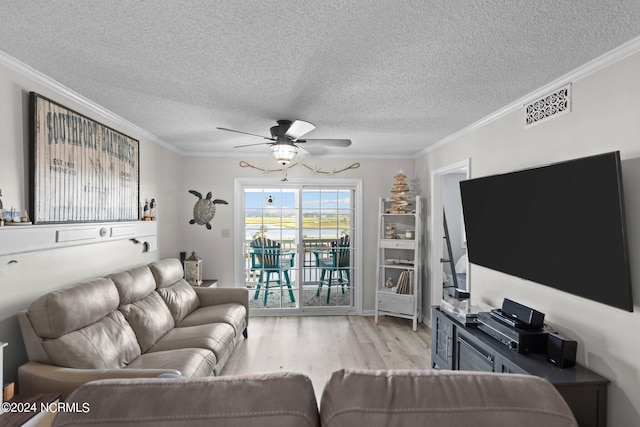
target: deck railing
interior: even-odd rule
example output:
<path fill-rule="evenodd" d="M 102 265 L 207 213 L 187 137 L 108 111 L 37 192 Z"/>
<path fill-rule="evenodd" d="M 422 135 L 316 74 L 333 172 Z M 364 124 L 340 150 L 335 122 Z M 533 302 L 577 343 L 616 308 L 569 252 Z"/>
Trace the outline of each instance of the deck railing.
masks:
<path fill-rule="evenodd" d="M 316 262 L 314 250 L 327 250 L 331 248 L 331 243 L 337 240 L 333 237 L 329 238 L 303 238 L 302 243 L 301 261 L 298 256 L 295 259 L 295 266 L 302 274 L 302 283 L 315 282 L 320 281 L 320 269 L 316 267 Z M 254 285 L 260 272 L 251 270 L 251 266 L 250 245 L 252 240 L 247 239 L 244 243 L 245 250 L 244 253 L 245 275 L 247 284 Z M 292 238 L 279 241 L 282 251 L 297 250 L 296 242 Z"/>

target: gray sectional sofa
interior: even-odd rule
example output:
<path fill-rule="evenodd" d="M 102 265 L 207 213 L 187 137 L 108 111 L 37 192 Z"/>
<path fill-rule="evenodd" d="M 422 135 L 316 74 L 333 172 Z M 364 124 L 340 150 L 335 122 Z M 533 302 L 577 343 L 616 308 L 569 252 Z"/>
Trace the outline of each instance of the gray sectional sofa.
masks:
<path fill-rule="evenodd" d="M 268 374 L 191 379 L 121 379 L 97 381 L 86 384 L 71 395 L 66 403 L 88 409 L 84 411 L 59 412 L 54 421 L 54 427 L 106 426 L 113 427 L 138 426 L 153 427 L 245 427 L 249 426 L 272 427 L 434 426 L 443 427 L 477 426 L 508 427 L 578 427 L 571 411 L 556 389 L 545 379 L 524 375 L 475 372 L 423 370 L 370 371 L 341 370 L 334 373 L 325 386 L 318 406 L 311 380 L 303 374 L 281 372 Z"/>
<path fill-rule="evenodd" d="M 183 278 L 182 264 L 176 259 L 167 259 L 145 266 L 137 267 L 46 294 L 32 303 L 26 311 L 18 314 L 29 362 L 19 368 L 19 393 L 60 393 L 64 398 L 80 385 L 93 380 L 111 378 L 156 377 L 162 374 L 177 374 L 188 378 L 218 375 L 242 336 L 247 337 L 248 315 L 248 291 L 243 288 L 193 288 Z"/>

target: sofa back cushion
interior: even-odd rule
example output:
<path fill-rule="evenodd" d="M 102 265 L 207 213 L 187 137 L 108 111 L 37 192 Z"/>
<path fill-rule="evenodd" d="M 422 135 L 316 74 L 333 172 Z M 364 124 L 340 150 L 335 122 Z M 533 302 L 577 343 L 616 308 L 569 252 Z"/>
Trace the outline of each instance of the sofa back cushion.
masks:
<path fill-rule="evenodd" d="M 121 306 L 119 309 L 135 333 L 142 352 L 145 352 L 163 336 L 175 326 L 174 320 L 169 309 L 159 294 L 154 291 L 145 298 L 134 303 Z"/>
<path fill-rule="evenodd" d="M 75 368 L 120 368 L 139 356 L 141 352 L 133 331 L 117 308 L 119 303 L 118 291 L 110 278 L 100 278 L 78 284 L 74 286 L 49 293 L 35 300 L 29 307 L 26 314 L 35 332 L 42 340 L 42 346 L 52 362 L 59 366 Z"/>
<path fill-rule="evenodd" d="M 140 356 L 141 352 L 135 334 L 120 312 L 115 310 L 103 318 L 83 328 L 63 335 L 58 338 L 45 340 L 43 346 L 53 364 L 64 367 L 84 369 L 116 369 L 123 368 L 133 360 Z"/>
<path fill-rule="evenodd" d="M 93 381 L 83 385 L 64 401 L 70 405 L 83 404 L 91 407 L 90 411 L 75 411 L 59 412 L 52 425 L 62 427 L 97 425 L 115 427 L 143 426 L 164 427 L 198 427 L 213 426 L 236 427 L 256 426 L 265 427 L 320 427 L 318 409 L 311 380 L 302 374 L 279 372 L 279 373 L 181 379 L 152 378 L 116 379 Z"/>
<path fill-rule="evenodd" d="M 196 293 L 192 287 L 183 279 L 183 272 L 182 265 L 178 259 L 166 259 L 150 264 L 149 266 L 156 282 L 157 291 L 167 305 L 177 325 L 185 316 L 193 311 L 200 306 L 200 302 Z"/>
<path fill-rule="evenodd" d="M 108 276 L 113 282 L 118 292 L 120 300 L 120 305 L 129 304 L 134 303 L 146 297 L 156 289 L 156 285 L 154 277 L 150 269 L 146 266 L 141 266 L 116 273 Z"/>
<path fill-rule="evenodd" d="M 559 393 L 547 380 L 537 377 L 515 374 L 500 374 L 476 372 L 423 370 L 369 371 L 344 370 L 333 373 L 322 394 L 320 412 L 322 425 L 328 427 L 355 426 L 424 426 L 455 427 L 469 425 L 489 426 L 550 427 L 577 427 L 577 423 L 570 409 Z"/>
<path fill-rule="evenodd" d="M 143 266 L 114 274 L 110 276 L 116 287 L 120 296 L 120 303 L 119 310 L 130 325 L 135 333 L 142 352 L 146 352 L 159 339 L 175 326 L 172 314 L 167 306 L 156 290 L 156 283 L 149 267 Z"/>
<path fill-rule="evenodd" d="M 107 278 L 101 278 L 78 284 L 72 287 L 51 292 L 33 301 L 28 308 L 27 315 L 37 335 L 42 338 L 51 339 L 60 337 L 70 332 L 75 331 L 94 323 L 116 310 L 119 304 L 119 296 L 113 282 Z"/>

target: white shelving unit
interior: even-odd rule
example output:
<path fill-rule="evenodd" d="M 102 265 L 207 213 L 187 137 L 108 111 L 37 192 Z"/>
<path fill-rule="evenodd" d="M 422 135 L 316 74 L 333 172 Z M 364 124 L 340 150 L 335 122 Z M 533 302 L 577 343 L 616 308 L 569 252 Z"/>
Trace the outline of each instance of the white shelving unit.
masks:
<path fill-rule="evenodd" d="M 0 241 L 5 242 L 0 247 L 0 255 L 6 255 L 66 247 L 128 239 L 136 239 L 141 243 L 145 243 L 147 251 L 157 251 L 157 221 L 128 221 L 126 222 L 99 223 L 50 224 L 40 225 L 6 225 L 0 228 Z"/>
<path fill-rule="evenodd" d="M 421 296 L 422 288 L 421 284 L 422 266 L 421 248 L 422 230 L 422 204 L 420 196 L 410 199 L 412 209 L 411 213 L 389 213 L 391 199 L 381 198 L 379 203 L 379 216 L 376 302 L 375 311 L 375 320 L 377 324 L 379 315 L 385 315 L 413 319 L 413 330 L 417 331 L 417 324 L 421 314 Z"/>

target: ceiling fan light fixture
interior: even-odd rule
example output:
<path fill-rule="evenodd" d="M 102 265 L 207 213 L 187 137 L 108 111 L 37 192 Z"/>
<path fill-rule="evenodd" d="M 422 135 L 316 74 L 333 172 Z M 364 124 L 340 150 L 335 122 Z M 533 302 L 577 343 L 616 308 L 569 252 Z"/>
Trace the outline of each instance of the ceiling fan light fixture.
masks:
<path fill-rule="evenodd" d="M 275 144 L 271 146 L 271 151 L 273 156 L 281 165 L 285 165 L 289 164 L 296 155 L 298 151 L 296 146 L 291 144 Z"/>

